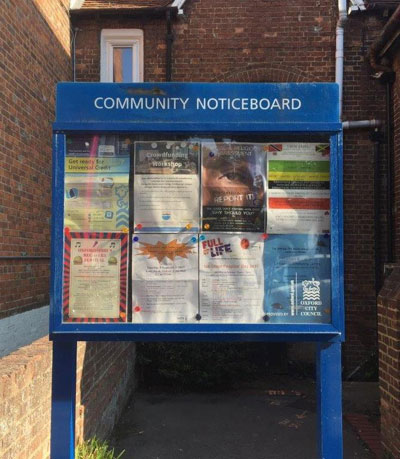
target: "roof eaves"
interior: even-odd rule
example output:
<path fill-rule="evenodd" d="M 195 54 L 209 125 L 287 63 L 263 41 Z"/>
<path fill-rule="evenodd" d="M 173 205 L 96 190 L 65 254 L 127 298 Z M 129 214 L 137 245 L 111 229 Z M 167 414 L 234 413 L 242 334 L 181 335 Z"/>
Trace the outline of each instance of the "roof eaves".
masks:
<path fill-rule="evenodd" d="M 75 9 L 70 11 L 71 15 L 75 17 L 90 16 L 96 17 L 105 16 L 113 16 L 117 15 L 127 17 L 134 17 L 150 15 L 155 16 L 159 16 L 164 14 L 167 10 L 171 11 L 174 16 L 176 16 L 179 10 L 175 7 L 169 6 L 164 7 L 157 7 L 135 8 L 85 8 Z"/>
<path fill-rule="evenodd" d="M 77 10 L 81 8 L 85 0 L 70 0 L 70 10 Z"/>
<path fill-rule="evenodd" d="M 172 4 L 171 3 L 171 7 L 176 7 L 178 10 L 178 14 L 181 15 L 183 14 L 183 7 L 186 1 L 187 0 L 174 0 Z"/>

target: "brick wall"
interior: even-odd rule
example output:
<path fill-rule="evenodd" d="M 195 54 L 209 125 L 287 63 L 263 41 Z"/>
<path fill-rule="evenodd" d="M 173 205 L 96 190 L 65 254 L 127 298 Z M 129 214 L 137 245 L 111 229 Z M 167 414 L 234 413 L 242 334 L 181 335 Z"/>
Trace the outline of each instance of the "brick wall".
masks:
<path fill-rule="evenodd" d="M 0 319 L 9 316 L 12 321 L 24 320 L 20 313 L 48 304 L 50 239 L 51 185 L 51 152 L 52 136 L 51 125 L 54 120 L 55 94 L 56 82 L 71 79 L 69 0 L 8 0 L 1 3 L 0 28 L 0 82 L 1 94 L 0 117 L 0 257 L 28 257 L 19 259 L 0 259 Z M 46 338 L 0 359 L 0 456 L 6 458 L 44 458 L 48 455 L 49 439 L 51 369 L 51 348 Z M 80 343 L 78 355 L 77 420 L 76 426 L 78 438 L 87 438 L 95 433 L 101 437 L 109 433 L 132 388 L 135 347 L 133 343 Z M 29 336 L 30 323 L 24 319 L 25 336 Z M 2 326 L 9 326 L 7 321 L 0 321 L 0 335 Z"/>
<path fill-rule="evenodd" d="M 2 3 L 0 19 L 0 81 L 2 92 L 0 112 L 0 256 L 49 256 L 50 248 L 51 162 L 51 124 L 54 120 L 54 105 L 55 85 L 58 81 L 69 80 L 71 73 L 69 17 L 68 12 L 69 0 L 10 0 Z M 0 260 L 0 318 L 40 306 L 48 304 L 49 278 L 49 263 L 47 259 Z"/>
<path fill-rule="evenodd" d="M 4 459 L 45 459 L 49 457 L 50 434 L 51 378 L 51 344 L 46 337 L 5 357 L 0 360 L 0 456 Z M 135 359 L 135 348 L 129 343 L 102 343 L 79 343 L 77 355 L 77 370 L 76 436 L 77 442 L 95 435 L 100 438 L 107 438 L 134 388 L 133 371 Z"/>
<path fill-rule="evenodd" d="M 384 450 L 389 458 L 400 457 L 400 268 L 399 264 L 400 256 L 400 216 L 398 211 L 400 199 L 400 70 L 400 53 L 398 50 L 393 61 L 393 68 L 396 73 L 396 77 L 393 88 L 394 158 L 394 229 L 394 256 L 397 264 L 391 275 L 387 278 L 378 298 L 378 326 L 379 348 L 380 388 L 381 396 L 381 437 Z"/>
<path fill-rule="evenodd" d="M 277 82 L 334 81 L 335 65 L 335 33 L 337 13 L 337 3 L 329 0 L 292 2 L 279 0 L 245 2 L 241 0 L 190 0 L 185 3 L 185 16 L 174 20 L 174 33 L 172 75 L 173 81 Z M 345 248 L 347 339 L 345 350 L 345 364 L 347 372 L 351 371 L 376 350 L 377 340 L 376 327 L 376 298 L 374 268 L 373 145 L 366 130 L 354 130 L 345 134 L 344 174 L 345 178 Z M 384 119 L 385 100 L 383 87 L 370 77 L 367 55 L 369 45 L 381 30 L 383 20 L 373 15 L 359 15 L 349 18 L 345 32 L 344 114 L 345 120 Z M 165 79 L 165 19 L 124 18 L 100 16 L 93 18 L 73 16 L 73 23 L 80 29 L 77 41 L 77 76 L 79 81 L 98 81 L 100 68 L 100 33 L 102 28 L 140 28 L 144 30 L 145 62 L 145 81 L 161 81 Z M 382 229 L 385 230 L 384 217 L 385 209 L 382 205 Z M 385 152 L 382 147 L 381 158 L 383 165 Z M 383 239 L 381 246 L 384 255 L 385 248 Z M 381 168 L 383 178 L 386 171 Z"/>
<path fill-rule="evenodd" d="M 378 323 L 379 345 L 380 375 L 381 411 L 381 439 L 384 450 L 389 458 L 395 458 L 400 457 L 400 267 L 396 267 L 386 281 L 384 286 L 380 293 L 378 300 Z"/>
<path fill-rule="evenodd" d="M 358 129 L 344 132 L 344 233 L 346 317 L 346 342 L 344 348 L 344 362 L 348 373 L 376 353 L 377 339 L 377 322 L 374 256 L 375 249 L 374 218 L 374 147 L 369 137 L 370 130 Z M 371 44 L 381 31 L 384 20 L 372 15 L 356 15 L 349 18 L 345 28 L 345 59 L 343 95 L 344 99 L 343 120 L 359 120 L 374 119 L 385 120 L 385 87 L 370 76 L 373 72 L 368 63 L 368 51 Z M 382 262 L 386 257 L 385 236 L 385 201 L 386 191 L 384 185 L 386 180 L 385 162 L 386 154 L 385 145 L 383 142 L 380 149 L 381 194 L 379 199 L 381 211 L 381 238 L 378 242 Z"/>

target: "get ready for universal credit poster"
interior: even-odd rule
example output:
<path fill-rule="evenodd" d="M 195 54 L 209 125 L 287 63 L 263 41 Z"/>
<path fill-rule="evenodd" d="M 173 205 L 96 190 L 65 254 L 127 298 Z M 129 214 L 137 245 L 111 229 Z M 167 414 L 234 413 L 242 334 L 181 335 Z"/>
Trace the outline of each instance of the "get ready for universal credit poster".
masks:
<path fill-rule="evenodd" d="M 178 323 L 195 322 L 198 311 L 198 252 L 197 235 L 161 234 L 137 234 L 133 236 L 132 269 L 132 321 L 136 323 Z"/>
<path fill-rule="evenodd" d="M 96 152 L 91 156 L 67 156 L 65 160 L 65 191 L 64 200 L 65 210 L 64 223 L 67 228 L 73 231 L 122 231 L 129 227 L 129 170 L 130 160 L 129 156 L 109 157 L 96 156 Z"/>
<path fill-rule="evenodd" d="M 194 232 L 199 231 L 199 175 L 200 143 L 187 141 L 144 141 L 135 143 L 134 209 L 134 224 L 136 232 L 175 232 L 184 230 Z"/>
<path fill-rule="evenodd" d="M 262 144 L 221 142 L 219 143 L 207 142 L 202 144 L 202 230 L 213 232 L 264 232 L 265 168 L 265 152 Z"/>
<path fill-rule="evenodd" d="M 266 145 L 267 153 L 267 232 L 271 234 L 312 233 L 316 234 L 329 233 L 330 229 L 330 177 L 329 144 L 307 143 L 277 143 Z"/>
<path fill-rule="evenodd" d="M 331 272 L 330 239 L 329 235 L 303 234 L 278 234 L 269 236 L 265 243 L 264 253 L 265 285 L 265 299 L 264 310 L 269 323 L 331 323 Z"/>
<path fill-rule="evenodd" d="M 263 323 L 264 273 L 263 261 L 264 241 L 261 234 L 232 234 L 212 233 L 200 235 L 199 241 L 200 275 L 200 309 L 201 323 Z"/>

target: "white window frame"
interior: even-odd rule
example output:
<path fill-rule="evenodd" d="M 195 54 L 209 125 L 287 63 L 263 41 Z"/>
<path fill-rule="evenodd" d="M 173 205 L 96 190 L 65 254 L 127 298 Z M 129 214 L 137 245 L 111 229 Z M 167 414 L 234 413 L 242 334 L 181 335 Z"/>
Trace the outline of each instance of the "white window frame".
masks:
<path fill-rule="evenodd" d="M 113 82 L 113 47 L 132 47 L 132 82 L 143 82 L 143 31 L 139 29 L 103 29 L 101 32 L 101 42 L 100 71 L 100 82 Z"/>

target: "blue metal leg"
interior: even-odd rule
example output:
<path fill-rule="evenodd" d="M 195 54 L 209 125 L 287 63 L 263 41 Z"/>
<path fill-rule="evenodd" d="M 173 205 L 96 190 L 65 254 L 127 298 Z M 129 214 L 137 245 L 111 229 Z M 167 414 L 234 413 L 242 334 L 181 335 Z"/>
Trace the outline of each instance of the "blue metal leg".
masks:
<path fill-rule="evenodd" d="M 319 459 L 343 459 L 343 454 L 342 408 L 342 391 L 341 368 L 341 343 L 318 343 L 317 348 L 317 393 L 319 440 Z"/>
<path fill-rule="evenodd" d="M 52 389 L 51 445 L 51 459 L 74 459 L 75 445 L 75 407 L 76 385 L 76 342 L 60 342 L 54 341 L 53 346 Z"/>

